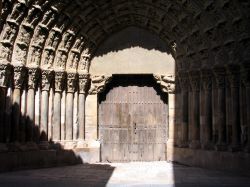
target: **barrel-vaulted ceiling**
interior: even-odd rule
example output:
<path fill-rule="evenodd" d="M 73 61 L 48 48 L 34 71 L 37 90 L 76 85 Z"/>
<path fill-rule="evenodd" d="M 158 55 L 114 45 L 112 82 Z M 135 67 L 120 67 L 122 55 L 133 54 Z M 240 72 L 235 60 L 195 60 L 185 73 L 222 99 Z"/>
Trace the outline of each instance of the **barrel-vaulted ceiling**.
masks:
<path fill-rule="evenodd" d="M 128 26 L 137 26 L 148 30 L 158 35 L 170 48 L 174 57 L 180 62 L 180 66 L 183 66 L 183 62 L 193 61 L 197 64 L 201 61 L 208 61 L 219 53 L 225 56 L 228 51 L 222 51 L 217 49 L 237 48 L 239 42 L 249 42 L 250 24 L 249 18 L 250 6 L 250 1 L 246 0 L 133 0 L 26 0 L 3 0 L 0 28 L 1 33 L 0 40 L 0 63 L 10 63 L 14 65 L 24 65 L 30 67 L 40 67 L 44 69 L 49 69 L 73 71 L 88 71 L 90 59 L 101 42 L 114 33 Z"/>

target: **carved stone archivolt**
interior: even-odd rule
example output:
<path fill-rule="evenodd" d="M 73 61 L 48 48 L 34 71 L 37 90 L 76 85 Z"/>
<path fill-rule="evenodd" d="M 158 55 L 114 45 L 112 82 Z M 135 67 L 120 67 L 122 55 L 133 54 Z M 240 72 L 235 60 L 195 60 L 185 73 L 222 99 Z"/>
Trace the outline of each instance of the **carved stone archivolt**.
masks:
<path fill-rule="evenodd" d="M 90 88 L 88 93 L 91 95 L 94 95 L 100 93 L 105 87 L 107 83 L 111 80 L 112 76 L 110 75 L 92 75 L 91 78 L 91 83 Z"/>
<path fill-rule="evenodd" d="M 163 92 L 168 93 L 175 93 L 175 76 L 171 75 L 158 75 L 154 74 L 153 76 L 157 83 L 158 84 L 159 84 Z"/>

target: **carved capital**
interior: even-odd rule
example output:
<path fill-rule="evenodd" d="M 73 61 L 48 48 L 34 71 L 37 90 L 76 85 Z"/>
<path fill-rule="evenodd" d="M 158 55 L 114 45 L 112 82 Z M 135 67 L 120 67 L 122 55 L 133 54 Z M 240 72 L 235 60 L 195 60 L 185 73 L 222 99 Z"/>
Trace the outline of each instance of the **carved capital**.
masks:
<path fill-rule="evenodd" d="M 98 94 L 100 92 L 104 89 L 107 83 L 111 80 L 112 76 L 104 75 L 93 75 L 95 76 L 91 76 L 91 86 L 89 92 L 90 95 Z"/>
<path fill-rule="evenodd" d="M 172 75 L 156 75 L 154 74 L 153 76 L 156 81 L 160 86 L 162 91 L 165 93 L 175 93 L 175 77 Z"/>
<path fill-rule="evenodd" d="M 250 87 L 250 65 L 246 64 L 247 65 L 244 65 L 242 69 L 241 78 L 243 82 L 246 87 Z"/>
<path fill-rule="evenodd" d="M 228 79 L 230 83 L 230 86 L 233 88 L 238 88 L 240 85 L 240 75 L 239 66 L 235 65 L 229 65 L 227 66 L 228 74 Z"/>
<path fill-rule="evenodd" d="M 212 88 L 212 84 L 213 80 L 212 77 L 213 79 L 212 75 L 213 75 L 211 71 L 212 70 L 207 69 L 203 69 L 202 71 L 201 69 L 201 76 L 202 84 L 202 88 L 205 90 L 211 90 Z"/>
<path fill-rule="evenodd" d="M 53 76 L 53 72 L 49 70 L 42 70 L 42 84 L 41 84 L 43 92 L 44 91 L 49 91 L 51 84 Z"/>
<path fill-rule="evenodd" d="M 189 78 L 192 91 L 199 91 L 200 89 L 200 73 L 197 71 L 193 71 L 189 72 Z"/>
<path fill-rule="evenodd" d="M 76 89 L 76 73 L 68 73 L 67 76 L 67 92 L 70 93 L 74 93 Z"/>
<path fill-rule="evenodd" d="M 224 67 L 215 67 L 213 70 L 215 77 L 216 82 L 216 86 L 219 88 L 225 88 L 226 81 L 225 80 L 226 72 Z"/>
<path fill-rule="evenodd" d="M 0 87 L 6 87 L 8 85 L 10 78 L 11 73 L 11 69 L 10 69 L 9 65 L 5 64 L 0 64 Z"/>
<path fill-rule="evenodd" d="M 180 86 L 183 91 L 188 91 L 189 87 L 189 77 L 187 72 L 180 72 L 179 74 L 179 78 Z"/>
<path fill-rule="evenodd" d="M 24 66 L 15 66 L 14 69 L 14 87 L 17 89 L 21 89 L 24 83 L 26 76 L 26 72 Z"/>
<path fill-rule="evenodd" d="M 64 71 L 56 71 L 55 74 L 55 92 L 60 92 L 64 89 L 66 77 L 66 75 Z"/>
<path fill-rule="evenodd" d="M 86 89 L 89 82 L 89 74 L 79 74 L 79 93 L 84 94 L 86 93 Z"/>
<path fill-rule="evenodd" d="M 35 89 L 37 85 L 39 77 L 39 69 L 37 68 L 29 68 L 28 71 L 28 89 Z"/>

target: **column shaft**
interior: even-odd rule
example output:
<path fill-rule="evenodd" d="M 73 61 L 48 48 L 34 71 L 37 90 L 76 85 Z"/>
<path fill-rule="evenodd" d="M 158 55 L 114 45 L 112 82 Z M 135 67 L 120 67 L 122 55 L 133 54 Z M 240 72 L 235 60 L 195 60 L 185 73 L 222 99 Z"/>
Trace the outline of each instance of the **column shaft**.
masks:
<path fill-rule="evenodd" d="M 72 140 L 73 138 L 73 93 L 69 92 L 68 91 L 66 98 L 66 140 Z"/>
<path fill-rule="evenodd" d="M 80 92 L 79 97 L 79 110 L 78 114 L 79 124 L 79 138 L 80 140 L 84 140 L 85 136 L 84 137 L 85 131 L 85 94 L 81 94 Z"/>
<path fill-rule="evenodd" d="M 35 115 L 35 90 L 33 89 L 28 89 L 27 98 L 27 124 L 26 122 L 27 126 L 27 136 L 26 140 L 28 141 L 32 141 L 33 139 L 33 133 L 34 127 L 35 123 L 34 125 Z"/>
<path fill-rule="evenodd" d="M 247 135 L 247 144 L 246 151 L 249 152 L 250 152 L 250 85 L 246 87 L 246 103 L 247 117 L 246 115 L 247 119 L 247 130 L 248 128 Z"/>
<path fill-rule="evenodd" d="M 54 99 L 54 105 L 53 122 L 53 140 L 60 140 L 61 138 L 61 93 L 59 92 L 55 92 Z"/>
<path fill-rule="evenodd" d="M 182 133 L 181 133 L 182 135 L 182 145 L 180 146 L 185 147 L 186 147 L 188 142 L 188 92 L 184 90 L 182 92 L 182 123 L 181 121 L 182 125 L 182 131 L 181 129 Z"/>
<path fill-rule="evenodd" d="M 49 95 L 48 90 L 43 90 L 41 94 L 41 113 L 40 130 L 40 141 L 44 142 L 48 141 L 48 109 L 49 99 Z"/>
<path fill-rule="evenodd" d="M 12 128 L 13 126 L 11 140 L 15 142 L 18 141 L 19 141 L 19 134 L 20 118 L 20 112 L 21 96 L 21 90 L 19 88 L 15 88 L 13 93 L 13 97 L 12 114 Z"/>
<path fill-rule="evenodd" d="M 5 108 L 6 92 L 6 88 L 4 87 L 0 87 L 0 142 L 5 142 L 5 127 L 4 118 L 5 114 L 4 116 Z"/>

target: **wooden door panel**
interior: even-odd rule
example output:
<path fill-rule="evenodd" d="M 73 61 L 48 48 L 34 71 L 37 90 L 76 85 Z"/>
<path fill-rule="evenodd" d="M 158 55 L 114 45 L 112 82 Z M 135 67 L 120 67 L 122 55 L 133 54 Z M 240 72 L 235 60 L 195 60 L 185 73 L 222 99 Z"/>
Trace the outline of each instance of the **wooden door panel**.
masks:
<path fill-rule="evenodd" d="M 166 102 L 162 100 L 161 96 L 157 90 L 152 84 L 145 81 L 146 82 L 141 82 L 137 85 L 132 83 L 125 86 L 120 82 L 121 85 L 111 87 L 103 96 L 104 99 L 99 103 L 99 134 L 101 141 L 101 157 L 102 161 L 124 162 L 129 161 L 144 161 L 161 160 L 165 159 L 165 144 L 166 140 L 167 114 L 167 106 Z"/>

